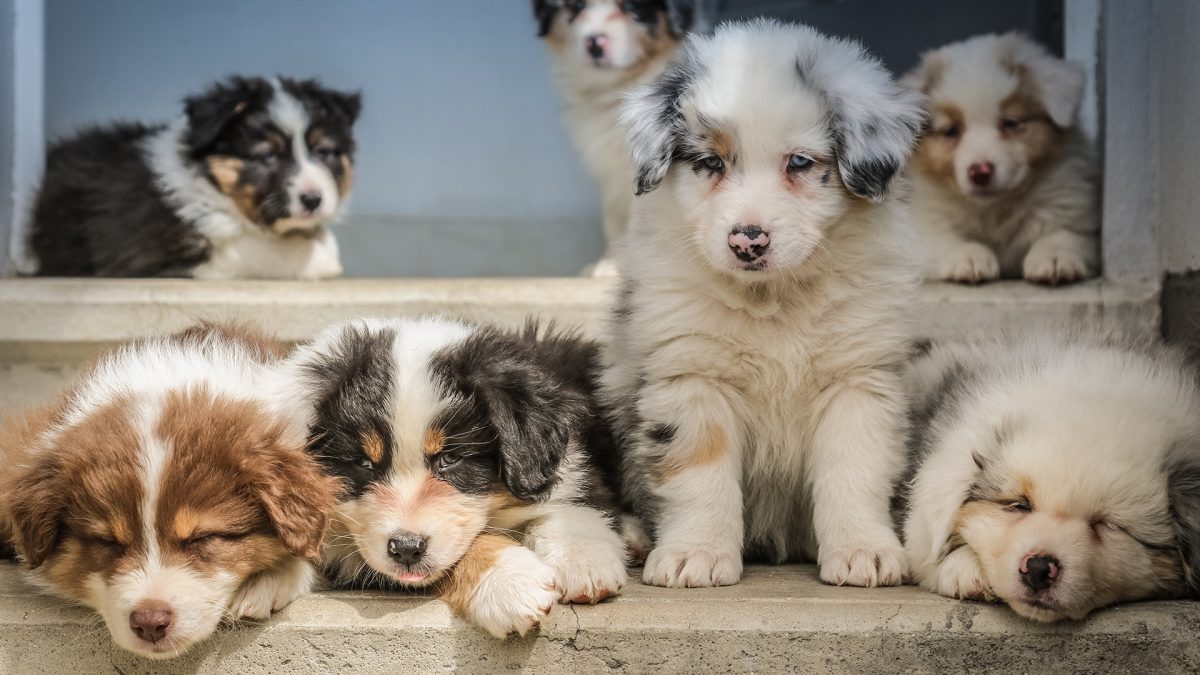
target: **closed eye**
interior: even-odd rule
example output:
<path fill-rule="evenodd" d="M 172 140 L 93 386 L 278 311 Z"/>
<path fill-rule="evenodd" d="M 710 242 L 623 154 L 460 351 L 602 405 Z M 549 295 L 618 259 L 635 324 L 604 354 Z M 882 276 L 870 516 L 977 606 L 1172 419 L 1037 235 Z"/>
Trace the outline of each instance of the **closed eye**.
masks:
<path fill-rule="evenodd" d="M 195 534 L 181 542 L 186 547 L 193 547 L 215 542 L 221 540 L 232 541 L 242 539 L 249 536 L 250 532 L 205 532 L 207 533 Z"/>
<path fill-rule="evenodd" d="M 1005 510 L 1010 512 L 1025 513 L 1033 512 L 1033 508 L 1028 498 L 1022 496 L 1014 500 L 1010 500 L 1003 502 Z"/>

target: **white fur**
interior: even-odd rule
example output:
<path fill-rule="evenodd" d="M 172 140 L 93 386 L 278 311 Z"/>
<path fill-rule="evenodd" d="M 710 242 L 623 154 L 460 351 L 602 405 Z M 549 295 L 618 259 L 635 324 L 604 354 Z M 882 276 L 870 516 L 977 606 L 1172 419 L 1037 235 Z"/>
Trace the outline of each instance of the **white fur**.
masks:
<path fill-rule="evenodd" d="M 700 119 L 719 120 L 736 140 L 736 160 L 717 190 L 685 163 L 662 167 L 663 184 L 635 201 L 628 242 L 620 262 L 632 290 L 606 359 L 605 391 L 619 411 L 633 397 L 639 425 L 670 424 L 677 428 L 664 453 L 684 465 L 660 483 L 654 443 L 640 434 L 629 450 L 633 464 L 628 477 L 655 523 L 656 547 L 646 561 L 644 581 L 660 586 L 730 585 L 741 578 L 743 544 L 771 547 L 777 560 L 815 558 L 826 583 L 870 586 L 900 583 L 904 569 L 903 552 L 889 521 L 888 498 L 901 465 L 904 400 L 895 366 L 907 347 L 903 310 L 915 291 L 914 246 L 904 205 L 881 186 L 872 199 L 856 197 L 834 177 L 825 185 L 814 176 L 796 193 L 783 190 L 781 172 L 790 152 L 831 158 L 838 154 L 828 93 L 836 91 L 844 142 L 903 160 L 912 142 L 915 124 L 920 111 L 882 75 L 882 69 L 853 44 L 830 40 L 805 27 L 758 22 L 723 26 L 712 38 L 692 38 L 689 69 L 695 77 L 681 103 L 684 127 L 694 130 Z M 653 171 L 672 134 L 653 128 L 651 87 L 632 98 L 625 114 L 635 155 Z M 725 238 L 736 223 L 757 223 L 770 230 L 772 258 L 766 269 L 744 272 L 730 253 Z M 863 101 L 884 100 L 894 118 L 875 120 Z M 691 460 L 698 447 L 721 449 L 705 461 Z M 831 89 L 812 90 L 830 73 L 841 74 Z M 859 143 L 868 126 L 879 134 L 876 143 Z M 797 62 L 813 79 L 800 81 Z"/>
<path fill-rule="evenodd" d="M 246 218 L 228 198 L 194 169 L 183 163 L 183 138 L 187 119 L 181 118 L 146 140 L 144 148 L 147 163 L 157 176 L 165 198 L 181 220 L 194 226 L 212 245 L 210 259 L 193 270 L 193 277 L 203 279 L 262 278 L 266 279 L 287 278 L 312 280 L 339 276 L 342 270 L 336 239 L 324 221 L 311 221 L 300 231 L 287 236 L 268 230 Z"/>
<path fill-rule="evenodd" d="M 606 247 L 604 257 L 584 272 L 594 276 L 612 276 L 618 273 L 613 260 L 617 243 L 626 231 L 632 199 L 634 174 L 618 117 L 623 95 L 629 89 L 648 83 L 659 75 L 676 50 L 675 39 L 663 39 L 661 51 L 648 54 L 639 44 L 635 31 L 640 30 L 629 17 L 612 18 L 617 4 L 612 0 L 591 0 L 587 9 L 571 24 L 567 26 L 561 11 L 553 30 L 562 35 L 548 38 L 554 76 L 564 98 L 564 113 L 571 138 L 584 164 L 600 189 L 603 225 Z M 597 67 L 584 52 L 584 40 L 587 35 L 602 33 L 609 37 L 611 58 L 603 67 Z"/>
<path fill-rule="evenodd" d="M 595 509 L 581 506 L 559 505 L 546 508 L 547 514 L 532 522 L 526 529 L 525 544 L 555 570 L 556 585 L 564 602 L 597 602 L 619 593 L 627 578 L 623 543 L 608 518 Z"/>
<path fill-rule="evenodd" d="M 482 578 L 467 606 L 467 619 L 493 636 L 501 639 L 513 632 L 523 636 L 547 615 L 557 599 L 558 593 L 555 588 L 555 571 L 526 547 L 514 546 L 503 549 L 494 565 Z"/>
<path fill-rule="evenodd" d="M 1021 337 L 966 345 L 936 346 L 930 355 L 917 361 L 907 377 L 918 410 L 936 401 L 941 409 L 923 430 L 906 519 L 905 543 L 914 579 L 924 588 L 950 597 L 1005 600 L 1022 616 L 1041 621 L 1081 618 L 1094 608 L 1116 601 L 1153 597 L 1172 591 L 1178 581 L 1155 571 L 1145 550 L 1122 530 L 1149 542 L 1172 542 L 1175 537 L 1167 494 L 1167 467 L 1180 442 L 1200 434 L 1200 395 L 1194 377 L 1178 356 L 1154 347 L 1126 347 L 1112 338 L 1077 336 L 1041 329 Z M 979 519 L 959 515 L 970 490 L 982 474 L 977 461 L 994 468 L 989 474 L 1014 485 L 1032 485 L 1032 512 L 1011 515 L 1013 526 L 1004 533 L 984 528 Z M 1053 610 L 1028 605 L 1018 572 L 1023 557 L 1034 553 L 1054 556 L 1062 568 L 1049 600 L 1058 606 Z M 1123 530 L 1088 525 L 1099 519 L 1109 520 Z M 956 531 L 964 545 L 951 550 L 947 543 Z"/>
<path fill-rule="evenodd" d="M 1098 220 L 1095 201 L 1096 161 L 1082 134 L 1074 128 L 1085 82 L 1082 70 L 1047 53 L 1043 48 L 1016 34 L 980 36 L 926 53 L 920 66 L 905 78 L 906 83 L 928 92 L 934 134 L 939 130 L 938 108 L 948 105 L 962 112 L 962 134 L 954 151 L 954 186 L 921 171 L 919 163 L 914 171 L 914 213 L 927 245 L 929 278 L 974 283 L 1004 277 L 1020 277 L 1042 283 L 1063 283 L 1097 275 L 1098 267 Z M 1061 149 L 1041 166 L 1033 166 L 1020 143 L 1005 139 L 1000 129 L 1003 102 L 1021 86 L 1009 63 L 1023 67 L 1052 122 L 1065 131 Z M 968 167 L 986 161 L 996 168 L 986 192 L 969 182 Z"/>

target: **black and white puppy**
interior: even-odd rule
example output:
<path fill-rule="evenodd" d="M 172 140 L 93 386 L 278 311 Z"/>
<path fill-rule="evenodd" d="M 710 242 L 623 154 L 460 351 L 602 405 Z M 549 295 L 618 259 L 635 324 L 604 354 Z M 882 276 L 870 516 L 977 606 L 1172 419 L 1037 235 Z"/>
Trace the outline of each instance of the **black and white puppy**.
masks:
<path fill-rule="evenodd" d="M 413 320 L 359 320 L 333 327 L 293 355 L 281 382 L 300 382 L 311 430 L 310 450 L 345 486 L 322 560 L 335 583 L 434 588 L 461 615 L 496 636 L 528 631 L 557 602 L 595 603 L 617 593 L 625 583 L 624 547 L 613 523 L 614 438 L 594 396 L 599 354 L 596 344 L 549 330 L 540 336 L 535 324 L 518 333 L 468 325 L 454 320 L 433 318 Z"/>
<path fill-rule="evenodd" d="M 692 36 L 656 83 L 633 92 L 623 113 L 637 172 L 637 193 L 620 262 L 626 284 L 618 305 L 604 385 L 627 446 L 626 486 L 638 510 L 651 521 L 656 541 L 643 572 L 646 583 L 669 586 L 710 586 L 736 583 L 742 574 L 743 552 L 765 561 L 816 560 L 827 583 L 867 586 L 900 584 L 905 570 L 904 554 L 889 516 L 889 495 L 902 467 L 905 403 L 898 370 L 908 348 L 904 312 L 918 281 L 914 238 L 896 175 L 907 159 L 923 119 L 916 95 L 897 86 L 879 63 L 855 43 L 828 38 L 807 27 L 762 21 L 725 24 L 711 37 Z"/>
<path fill-rule="evenodd" d="M 361 107 L 359 94 L 328 90 L 312 80 L 232 77 L 185 101 L 185 115 L 168 125 L 118 124 L 88 129 L 51 147 L 34 209 L 28 247 L 34 258 L 29 274 L 60 276 L 320 279 L 337 276 L 342 270 L 336 240 L 327 226 L 340 215 L 350 191 L 355 144 L 352 129 Z"/>
<path fill-rule="evenodd" d="M 633 170 L 618 119 L 623 94 L 633 87 L 649 83 L 658 76 L 675 53 L 682 35 L 691 27 L 695 10 L 693 0 L 533 0 L 533 10 L 539 33 L 550 53 L 555 78 L 564 98 L 566 122 L 574 144 L 601 192 L 603 227 L 607 246 L 604 258 L 584 273 L 608 277 L 616 272 L 613 256 L 617 243 L 626 230 L 632 196 L 629 187 L 633 179 Z"/>
<path fill-rule="evenodd" d="M 1022 617 L 1041 622 L 1084 618 L 1090 611 L 1113 603 L 1152 598 L 1200 597 L 1200 379 L 1181 354 L 1160 345 L 1101 336 L 1039 332 L 969 345 L 939 345 L 913 363 L 907 380 L 913 394 L 915 475 L 910 487 L 905 537 L 914 579 L 927 589 L 949 597 L 1002 600 Z"/>

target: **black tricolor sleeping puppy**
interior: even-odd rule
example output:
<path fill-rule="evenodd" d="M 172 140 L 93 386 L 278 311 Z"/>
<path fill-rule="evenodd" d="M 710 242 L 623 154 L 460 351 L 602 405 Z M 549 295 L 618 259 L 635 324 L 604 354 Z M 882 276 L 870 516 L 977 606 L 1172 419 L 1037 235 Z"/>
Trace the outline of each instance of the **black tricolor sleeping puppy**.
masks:
<path fill-rule="evenodd" d="M 355 145 L 352 129 L 361 107 L 359 94 L 329 90 L 312 80 L 231 77 L 185 100 L 185 114 L 167 126 L 124 123 L 90 128 L 51 147 L 32 218 L 28 247 L 34 259 L 26 273 L 47 276 L 246 278 L 319 279 L 342 273 L 337 244 L 328 226 L 340 213 L 350 192 Z"/>
<path fill-rule="evenodd" d="M 594 396 L 599 353 L 595 344 L 531 324 L 524 331 L 510 332 L 438 318 L 411 320 L 359 320 L 332 327 L 291 357 L 280 376 L 281 394 L 310 409 L 311 450 L 331 473 L 342 478 L 346 489 L 322 554 L 327 573 L 338 584 L 435 589 L 459 614 L 498 637 L 515 631 L 523 634 L 549 612 L 554 602 L 598 602 L 618 592 L 625 583 L 624 548 L 613 522 L 614 439 Z"/>

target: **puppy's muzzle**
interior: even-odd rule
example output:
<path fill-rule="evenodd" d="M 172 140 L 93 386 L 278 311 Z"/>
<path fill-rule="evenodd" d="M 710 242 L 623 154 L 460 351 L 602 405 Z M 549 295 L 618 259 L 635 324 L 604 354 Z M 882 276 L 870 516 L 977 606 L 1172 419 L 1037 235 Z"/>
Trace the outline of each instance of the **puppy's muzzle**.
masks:
<path fill-rule="evenodd" d="M 770 244 L 770 235 L 757 225 L 734 225 L 728 237 L 728 246 L 738 260 L 744 263 L 756 263 L 765 255 Z"/>
<path fill-rule="evenodd" d="M 173 621 L 173 613 L 168 606 L 157 604 L 147 604 L 138 606 L 129 616 L 130 628 L 140 640 L 153 644 L 165 638 Z"/>

